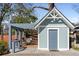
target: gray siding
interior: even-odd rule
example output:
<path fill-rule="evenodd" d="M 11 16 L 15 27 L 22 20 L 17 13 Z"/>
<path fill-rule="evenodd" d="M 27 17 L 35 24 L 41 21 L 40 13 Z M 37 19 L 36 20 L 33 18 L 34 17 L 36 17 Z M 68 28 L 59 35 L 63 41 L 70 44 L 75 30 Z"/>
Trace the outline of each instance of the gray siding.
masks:
<path fill-rule="evenodd" d="M 47 29 L 43 27 L 39 27 L 39 47 L 42 48 L 47 48 Z"/>
<path fill-rule="evenodd" d="M 67 48 L 68 46 L 68 35 L 69 35 L 67 31 L 69 29 L 65 28 L 59 28 L 59 48 Z"/>
<path fill-rule="evenodd" d="M 51 20 L 45 20 L 41 25 L 41 26 L 44 25 L 45 26 L 49 26 L 50 29 L 51 28 L 59 28 L 59 46 L 60 50 L 62 48 L 68 48 L 68 35 L 69 35 L 67 31 L 68 29 L 68 27 L 67 26 L 63 27 L 61 27 L 61 25 L 65 25 L 64 22 L 59 24 L 60 23 L 51 23 Z M 48 27 L 39 27 L 39 48 L 47 48 L 47 29 Z"/>
<path fill-rule="evenodd" d="M 68 46 L 68 31 L 67 33 L 68 28 L 64 27 L 66 28 L 59 28 L 59 48 L 67 48 Z M 40 27 L 39 30 L 39 47 L 42 48 L 47 48 L 47 28 L 43 27 Z"/>

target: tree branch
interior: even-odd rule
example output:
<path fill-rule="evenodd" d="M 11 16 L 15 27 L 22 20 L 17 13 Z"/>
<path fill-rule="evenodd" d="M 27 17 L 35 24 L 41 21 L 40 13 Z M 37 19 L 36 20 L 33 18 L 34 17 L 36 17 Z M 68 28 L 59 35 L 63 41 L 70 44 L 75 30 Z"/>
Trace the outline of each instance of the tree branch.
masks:
<path fill-rule="evenodd" d="M 48 8 L 37 6 L 39 7 L 35 6 L 31 9 L 34 10 L 36 8 L 38 8 L 43 9 L 48 11 L 49 9 Z"/>

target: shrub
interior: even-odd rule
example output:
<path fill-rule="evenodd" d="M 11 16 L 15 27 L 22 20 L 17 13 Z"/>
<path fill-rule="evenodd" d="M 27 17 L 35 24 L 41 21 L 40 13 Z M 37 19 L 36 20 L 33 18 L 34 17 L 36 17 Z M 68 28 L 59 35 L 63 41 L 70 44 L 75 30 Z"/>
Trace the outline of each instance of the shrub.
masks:
<path fill-rule="evenodd" d="M 31 30 L 27 29 L 26 31 L 25 29 L 25 35 L 28 39 L 32 34 Z"/>
<path fill-rule="evenodd" d="M 72 45 L 72 48 L 75 50 L 79 51 L 79 47 L 78 47 L 74 45 L 76 44 Z"/>
<path fill-rule="evenodd" d="M 1 55 L 6 53 L 9 52 L 8 47 L 8 43 L 4 41 L 0 41 L 0 53 Z"/>

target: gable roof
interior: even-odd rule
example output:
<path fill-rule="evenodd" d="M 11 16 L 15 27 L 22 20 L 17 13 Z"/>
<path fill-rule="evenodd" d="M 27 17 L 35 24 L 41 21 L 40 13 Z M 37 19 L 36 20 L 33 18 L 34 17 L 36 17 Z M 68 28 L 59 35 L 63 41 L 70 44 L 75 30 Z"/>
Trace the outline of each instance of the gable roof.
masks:
<path fill-rule="evenodd" d="M 54 8 L 50 11 L 39 21 L 38 22 L 34 27 L 35 28 L 36 28 L 48 17 L 51 12 L 52 14 L 53 9 L 54 10 L 64 19 L 62 19 L 67 26 L 71 29 L 72 29 L 76 28 L 74 26 L 63 14 L 54 6 Z"/>

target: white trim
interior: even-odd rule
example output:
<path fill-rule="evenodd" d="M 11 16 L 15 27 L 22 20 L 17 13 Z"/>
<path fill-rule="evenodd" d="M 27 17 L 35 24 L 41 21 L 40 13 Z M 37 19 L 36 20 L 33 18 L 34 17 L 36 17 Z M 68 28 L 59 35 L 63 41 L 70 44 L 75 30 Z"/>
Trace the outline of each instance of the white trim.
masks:
<path fill-rule="evenodd" d="M 59 28 L 47 28 L 47 48 L 40 48 L 39 45 L 39 27 L 38 30 L 38 49 L 41 50 L 45 50 L 50 51 L 49 48 L 49 29 L 57 29 L 57 37 L 58 35 L 57 40 L 57 50 L 62 51 L 70 50 L 69 49 L 69 28 L 67 29 L 68 33 L 67 31 L 68 34 L 67 39 L 68 37 L 67 41 L 68 39 L 68 47 L 66 48 L 59 48 Z"/>
<path fill-rule="evenodd" d="M 54 18 L 59 19 L 63 17 L 58 17 L 52 16 L 54 17 L 48 17 L 45 19 L 50 19 Z"/>
<path fill-rule="evenodd" d="M 49 35 L 48 37 L 49 33 L 49 29 L 47 27 L 47 47 L 49 50 Z"/>
<path fill-rule="evenodd" d="M 40 33 L 39 35 L 39 30 L 40 26 L 38 29 L 38 49 L 41 50 L 50 50 L 47 48 L 40 48 L 40 44 L 39 42 L 40 38 L 39 37 Z"/>
<path fill-rule="evenodd" d="M 62 51 L 70 50 L 69 49 L 69 27 L 68 30 L 67 34 L 68 33 L 67 39 L 68 37 L 67 41 L 68 39 L 68 47 L 66 48 L 59 48 L 59 28 L 47 28 L 47 47 L 49 51 L 49 29 L 57 29 L 57 37 L 58 35 L 57 40 L 57 50 Z"/>
<path fill-rule="evenodd" d="M 67 28 L 67 42 L 68 40 L 67 44 L 68 44 L 67 48 L 60 48 L 57 50 L 61 51 L 64 51 L 69 50 L 69 28 Z"/>
<path fill-rule="evenodd" d="M 55 15 L 58 16 L 58 14 Z"/>
<path fill-rule="evenodd" d="M 68 41 L 68 51 L 69 49 L 69 42 L 70 44 L 69 39 L 69 27 L 68 29 L 68 37 L 67 35 L 68 39 L 67 37 Z"/>
<path fill-rule="evenodd" d="M 38 29 L 38 50 L 39 48 L 39 27 Z"/>
<path fill-rule="evenodd" d="M 76 28 L 73 26 L 74 25 L 70 23 L 67 18 L 62 15 L 59 10 L 58 11 L 56 7 L 54 7 L 42 20 L 34 27 L 36 28 L 47 18 L 50 13 L 52 13 L 52 11 L 55 12 L 55 11 L 64 19 L 62 19 L 68 26 L 69 27 L 72 29 Z"/>
<path fill-rule="evenodd" d="M 57 37 L 58 35 L 57 40 L 57 50 L 59 50 L 59 28 L 47 28 L 47 47 L 49 50 L 49 29 L 57 29 Z"/>
<path fill-rule="evenodd" d="M 70 49 L 67 48 L 60 48 L 59 51 L 66 51 Z"/>
<path fill-rule="evenodd" d="M 37 27 L 57 27 L 55 28 L 59 27 L 58 28 L 64 27 L 69 28 L 65 25 L 61 24 L 54 24 L 50 25 L 46 25 L 48 26 L 42 25 Z"/>
<path fill-rule="evenodd" d="M 36 28 L 45 20 L 54 9 L 55 7 L 43 18 L 35 27 Z"/>
<path fill-rule="evenodd" d="M 58 30 L 58 34 L 57 32 L 58 36 L 58 51 L 59 49 L 59 27 Z"/>
<path fill-rule="evenodd" d="M 51 15 L 52 18 L 54 16 L 52 14 L 48 14 Z"/>
<path fill-rule="evenodd" d="M 56 7 L 53 9 L 57 10 L 55 11 L 59 13 L 57 14 L 61 14 L 59 15 L 64 19 L 61 19 L 72 29 L 76 28 L 63 16 Z M 71 28 L 71 27 L 72 27 L 73 28 Z"/>
<path fill-rule="evenodd" d="M 38 48 L 38 50 L 44 50 L 49 51 L 49 49 L 47 48 Z"/>

